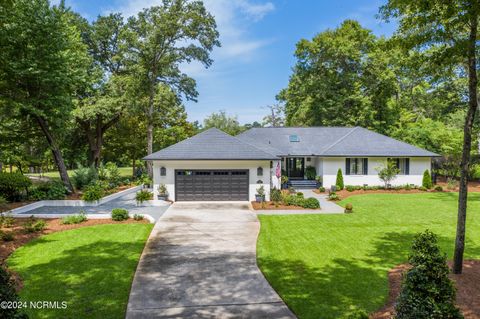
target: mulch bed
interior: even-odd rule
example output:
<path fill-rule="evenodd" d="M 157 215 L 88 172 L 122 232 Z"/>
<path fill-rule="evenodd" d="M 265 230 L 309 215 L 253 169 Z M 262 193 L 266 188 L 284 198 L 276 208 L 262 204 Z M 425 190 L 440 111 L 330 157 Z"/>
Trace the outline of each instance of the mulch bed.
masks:
<path fill-rule="evenodd" d="M 110 219 L 90 219 L 82 223 L 65 225 L 61 223 L 61 219 L 44 219 L 48 225 L 46 227 L 42 232 L 30 233 L 25 232 L 22 225 L 29 220 L 27 218 L 16 219 L 12 228 L 0 228 L 3 232 L 13 232 L 14 236 L 14 241 L 7 242 L 0 240 L 0 265 L 3 264 L 10 254 L 18 248 L 24 245 L 33 239 L 42 235 L 83 227 L 104 224 L 119 224 L 142 223 L 149 223 L 149 221 L 145 219 L 140 221 L 136 221 L 131 218 L 127 220 L 118 222 Z M 41 220 L 39 218 L 35 220 Z"/>
<path fill-rule="evenodd" d="M 455 283 L 457 290 L 457 295 L 456 302 L 466 319 L 480 319 L 480 260 L 468 260 L 464 262 L 463 273 L 460 275 L 450 274 L 449 276 Z M 399 294 L 402 280 L 402 274 L 409 269 L 409 264 L 401 264 L 390 270 L 388 274 L 389 286 L 389 293 L 388 300 L 385 306 L 370 316 L 373 319 L 388 319 L 393 318 L 395 301 Z M 453 266 L 450 260 L 448 263 L 449 267 Z"/>
<path fill-rule="evenodd" d="M 252 201 L 251 203 L 254 210 L 312 210 L 310 209 L 306 209 L 300 206 L 289 205 L 289 206 L 278 203 L 278 207 L 275 206 L 274 202 L 269 201 L 265 201 L 264 203 L 264 207 L 262 207 L 262 204 L 255 201 Z"/>

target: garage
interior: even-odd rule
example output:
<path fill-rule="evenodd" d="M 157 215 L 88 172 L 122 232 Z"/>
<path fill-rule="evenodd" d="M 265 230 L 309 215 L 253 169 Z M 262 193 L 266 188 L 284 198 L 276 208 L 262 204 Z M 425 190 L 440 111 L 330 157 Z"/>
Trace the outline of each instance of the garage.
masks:
<path fill-rule="evenodd" d="M 184 169 L 175 171 L 175 201 L 249 201 L 249 170 L 205 170 Z"/>

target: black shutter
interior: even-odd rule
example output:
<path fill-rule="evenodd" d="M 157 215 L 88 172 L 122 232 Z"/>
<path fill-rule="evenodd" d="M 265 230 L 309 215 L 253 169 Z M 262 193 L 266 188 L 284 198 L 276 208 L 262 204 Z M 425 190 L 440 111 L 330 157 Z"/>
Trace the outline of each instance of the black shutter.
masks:
<path fill-rule="evenodd" d="M 400 169 L 400 159 L 398 158 L 395 159 L 396 167 L 398 169 Z"/>
<path fill-rule="evenodd" d="M 348 175 L 350 175 L 350 158 L 346 158 L 345 174 Z"/>
<path fill-rule="evenodd" d="M 409 175 L 410 158 L 409 160 L 409 158 L 405 158 L 405 175 Z"/>
<path fill-rule="evenodd" d="M 368 175 L 368 158 L 364 158 L 363 161 L 363 175 Z"/>

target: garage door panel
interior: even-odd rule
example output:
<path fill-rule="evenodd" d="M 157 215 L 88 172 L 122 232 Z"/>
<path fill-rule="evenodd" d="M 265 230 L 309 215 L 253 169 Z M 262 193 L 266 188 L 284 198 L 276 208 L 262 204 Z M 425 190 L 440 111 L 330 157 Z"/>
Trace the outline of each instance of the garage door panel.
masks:
<path fill-rule="evenodd" d="M 218 201 L 239 200 L 248 200 L 249 196 L 249 187 L 248 170 L 175 170 L 175 192 L 177 201 L 205 201 L 214 200 Z"/>

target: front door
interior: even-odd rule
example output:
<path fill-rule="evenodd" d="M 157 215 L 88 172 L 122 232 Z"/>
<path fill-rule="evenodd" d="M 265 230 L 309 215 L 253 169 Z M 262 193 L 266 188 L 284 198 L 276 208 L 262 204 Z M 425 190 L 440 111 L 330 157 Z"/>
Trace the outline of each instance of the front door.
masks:
<path fill-rule="evenodd" d="M 304 179 L 304 172 L 305 164 L 303 156 L 302 158 L 286 158 L 287 176 L 290 178 Z"/>

